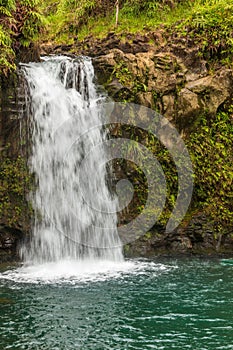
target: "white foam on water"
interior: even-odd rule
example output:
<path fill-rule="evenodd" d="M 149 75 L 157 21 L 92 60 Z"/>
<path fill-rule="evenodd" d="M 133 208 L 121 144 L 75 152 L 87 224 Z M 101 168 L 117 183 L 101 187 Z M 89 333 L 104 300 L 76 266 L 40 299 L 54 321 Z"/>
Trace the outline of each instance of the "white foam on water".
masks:
<path fill-rule="evenodd" d="M 90 282 L 107 281 L 105 280 L 120 278 L 128 275 L 142 275 L 150 273 L 152 276 L 167 272 L 176 267 L 145 260 L 129 260 L 120 262 L 101 260 L 87 260 L 63 260 L 56 262 L 52 262 L 36 265 L 24 265 L 16 269 L 6 271 L 0 274 L 0 279 L 8 280 L 20 283 L 47 284 L 76 284 Z"/>
<path fill-rule="evenodd" d="M 106 163 L 107 155 L 104 146 L 97 151 L 93 151 L 93 146 L 103 144 L 107 137 L 106 132 L 101 128 L 102 122 L 102 114 L 101 103 L 105 101 L 105 96 L 98 92 L 94 82 L 94 70 L 90 59 L 85 57 L 74 59 L 60 56 L 58 57 L 46 57 L 41 63 L 32 63 L 21 66 L 28 84 L 28 93 L 27 104 L 31 126 L 32 142 L 32 153 L 29 163 L 31 171 L 35 175 L 37 187 L 30 197 L 35 214 L 35 219 L 31 239 L 31 244 L 22 246 L 21 252 L 24 264 L 20 267 L 6 271 L 0 274 L 0 279 L 12 281 L 19 283 L 48 284 L 60 284 L 65 283 L 77 285 L 87 282 L 103 281 L 126 276 L 148 274 L 153 277 L 170 270 L 172 267 L 146 260 L 130 260 L 124 261 L 121 242 L 117 230 L 117 214 L 118 200 L 110 192 L 106 179 L 109 174 L 105 166 L 97 167 Z M 82 164 L 85 158 L 86 167 Z M 93 125 L 101 126 L 93 129 Z"/>

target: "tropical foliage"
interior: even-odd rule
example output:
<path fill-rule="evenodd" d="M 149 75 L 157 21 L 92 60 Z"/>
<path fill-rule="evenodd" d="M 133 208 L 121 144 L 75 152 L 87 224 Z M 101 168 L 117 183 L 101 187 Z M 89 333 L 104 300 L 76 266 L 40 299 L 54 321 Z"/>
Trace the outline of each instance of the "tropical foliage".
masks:
<path fill-rule="evenodd" d="M 114 30 L 123 41 L 128 33 L 144 33 L 161 28 L 167 40 L 172 40 L 174 34 L 179 38 L 187 40 L 199 48 L 199 55 L 205 58 L 210 65 L 213 60 L 217 64 L 226 64 L 232 67 L 233 43 L 233 0 L 120 0 L 119 22 L 116 29 L 115 22 L 115 1 L 107 0 L 47 0 L 40 2 L 36 0 L 0 0 L 0 72 L 6 74 L 16 67 L 16 56 L 22 46 L 29 46 L 34 39 L 55 43 L 73 43 L 81 40 L 88 36 L 103 37 Z M 192 210 L 200 209 L 212 216 L 216 225 L 216 232 L 222 232 L 223 227 L 228 228 L 233 226 L 232 187 L 233 180 L 232 165 L 232 135 L 233 131 L 232 120 L 232 108 L 220 111 L 211 118 L 204 115 L 198 117 L 199 123 L 186 140 L 191 154 L 195 171 L 195 190 Z M 168 180 L 168 189 L 169 197 L 165 214 L 160 220 L 167 219 L 176 199 L 177 187 L 177 176 L 175 167 L 167 152 L 162 146 L 155 143 L 149 135 L 148 146 L 155 152 Z M 21 167 L 19 174 L 25 173 L 20 160 L 18 164 L 3 163 L 0 170 L 0 175 L 4 187 L 9 186 L 9 191 L 21 196 L 21 189 L 17 187 L 18 177 L 14 169 Z M 134 89 L 145 91 L 147 86 L 136 84 L 137 80 L 130 76 L 126 66 L 117 66 L 118 81 L 135 80 Z M 137 212 L 141 211 L 147 195 L 145 185 L 136 187 Z M 145 183 L 145 179 L 140 169 L 133 169 L 132 174 L 136 183 Z M 133 130 L 123 130 L 129 137 L 133 136 Z M 9 177 L 15 178 L 16 182 L 6 183 Z M 147 137 L 144 135 L 137 135 L 141 140 Z M 5 197 L 5 203 L 10 203 L 10 199 Z M 40 36 L 42 25 L 46 27 Z M 4 192 L 2 187 L 0 191 Z"/>
<path fill-rule="evenodd" d="M 62 0 L 58 1 L 50 0 L 45 0 L 40 6 L 47 19 L 47 33 L 46 40 L 53 40 L 59 42 L 71 42 L 75 39 L 81 40 L 86 36 L 91 35 L 102 37 L 112 30 L 122 34 L 126 33 L 145 32 L 149 30 L 153 30 L 161 26 L 173 32 L 176 31 L 180 35 L 192 37 L 200 44 L 201 50 L 207 57 L 212 57 L 217 54 L 223 58 L 232 51 L 233 45 L 233 0 L 191 0 L 187 1 L 181 0 L 119 0 L 120 5 L 119 22 L 117 29 L 115 26 L 115 6 L 114 1 L 106 0 Z"/>
<path fill-rule="evenodd" d="M 227 112 L 220 112 L 213 118 L 206 118 L 204 115 L 200 120 L 199 125 L 197 130 L 191 134 L 188 142 L 195 172 L 195 188 L 193 202 L 208 213 L 215 223 L 216 232 L 223 233 L 233 226 L 233 194 L 232 190 L 233 180 L 233 171 L 232 167 L 233 161 L 233 156 L 232 152 L 233 148 L 233 129 L 232 108 Z"/>
<path fill-rule="evenodd" d="M 37 10 L 38 0 L 0 0 L 0 72 L 6 75 L 10 70 L 15 69 L 15 62 L 16 56 L 22 46 L 29 46 L 30 44 L 36 37 L 40 31 L 42 24 L 42 17 Z"/>

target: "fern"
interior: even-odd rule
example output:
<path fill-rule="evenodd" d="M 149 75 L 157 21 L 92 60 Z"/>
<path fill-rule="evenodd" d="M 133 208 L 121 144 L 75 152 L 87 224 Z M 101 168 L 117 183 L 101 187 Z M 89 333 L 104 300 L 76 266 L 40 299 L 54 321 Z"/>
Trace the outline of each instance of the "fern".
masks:
<path fill-rule="evenodd" d="M 11 11 L 15 11 L 16 7 L 15 0 L 0 0 L 0 9 L 1 7 L 3 12 L 0 11 L 2 13 L 4 13 L 4 11 L 9 11 L 7 12 L 11 13 Z"/>
<path fill-rule="evenodd" d="M 37 10 L 38 0 L 0 0 L 0 73 L 7 75 L 9 71 L 16 69 L 15 60 L 15 55 L 14 48 L 20 49 L 21 45 L 22 46 L 28 47 L 32 41 L 36 39 L 40 30 L 43 25 L 43 17 L 39 14 Z"/>
<path fill-rule="evenodd" d="M 4 30 L 2 26 L 0 26 L 0 46 L 3 47 L 10 47 L 12 43 L 12 41 L 9 34 L 5 31 Z"/>
<path fill-rule="evenodd" d="M 4 6 L 0 6 L 0 14 L 4 16 L 11 17 L 12 15 L 11 16 L 11 11 L 5 7 Z"/>

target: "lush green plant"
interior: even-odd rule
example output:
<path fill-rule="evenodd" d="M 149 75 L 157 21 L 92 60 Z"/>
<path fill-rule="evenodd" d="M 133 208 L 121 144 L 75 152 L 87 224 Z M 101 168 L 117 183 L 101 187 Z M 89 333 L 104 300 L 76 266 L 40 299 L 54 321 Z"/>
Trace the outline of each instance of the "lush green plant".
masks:
<path fill-rule="evenodd" d="M 214 117 L 203 116 L 199 118 L 199 123 L 186 141 L 192 161 L 195 175 L 195 183 L 193 196 L 191 206 L 187 215 L 194 211 L 203 211 L 213 220 L 216 235 L 227 233 L 233 226 L 233 171 L 232 167 L 233 161 L 233 138 L 232 140 L 233 129 L 232 108 L 227 112 L 220 112 Z M 170 216 L 176 201 L 178 178 L 176 167 L 168 150 L 156 139 L 154 135 L 137 128 L 130 126 L 122 126 L 118 135 L 144 144 L 155 157 L 161 166 L 166 177 L 167 189 L 167 199 L 165 207 L 159 221 L 161 224 L 165 225 Z M 125 216 L 130 220 L 130 218 L 143 211 L 147 199 L 148 191 L 146 178 L 141 168 L 135 164 L 130 164 L 123 160 L 121 166 L 129 175 L 130 180 L 134 186 L 135 192 L 133 202 Z M 125 151 L 125 158 L 133 159 L 133 152 L 138 151 L 129 143 Z M 147 214 L 152 216 L 156 213 L 152 212 Z M 146 170 L 152 172 L 151 168 Z M 158 199 L 154 198 L 156 204 Z M 123 214 L 123 220 L 125 220 L 124 213 Z"/>
<path fill-rule="evenodd" d="M 200 207 L 203 207 L 208 214 L 212 217 L 216 225 L 216 230 L 220 232 L 226 230 L 233 225 L 233 171 L 232 167 L 233 161 L 233 141 L 232 137 L 233 133 L 232 109 L 228 113 L 220 112 L 214 118 L 210 119 L 206 117 L 201 118 L 197 130 L 191 134 L 188 143 L 193 162 L 195 174 L 195 180 L 194 203 Z"/>
<path fill-rule="evenodd" d="M 188 34 L 191 35 L 199 46 L 205 58 L 224 58 L 228 55 L 232 55 L 233 45 L 233 0 L 226 1 L 224 0 L 196 0 L 193 9 L 187 19 L 183 21 L 180 27 L 186 28 Z"/>
<path fill-rule="evenodd" d="M 12 41 L 9 33 L 0 25 L 0 72 L 1 72 L 5 75 L 7 75 L 8 71 L 16 68 L 14 61 L 15 55 L 14 51 L 12 48 Z"/>
<path fill-rule="evenodd" d="M 15 11 L 15 2 L 14 0 L 10 1 L 5 1 L 1 0 L 0 3 L 0 71 L 6 74 L 9 69 L 13 69 L 15 68 L 14 59 L 14 52 L 12 48 L 11 27 L 13 20 L 12 16 L 12 12 Z"/>
<path fill-rule="evenodd" d="M 127 142 L 123 150 L 124 150 L 123 157 L 124 159 L 118 160 L 116 168 L 120 165 L 122 169 L 126 172 L 131 183 L 134 187 L 134 197 L 126 212 L 123 212 L 121 216 L 121 220 L 130 220 L 145 210 L 145 206 L 147 199 L 149 190 L 146 176 L 143 170 L 146 170 L 147 174 L 154 174 L 153 181 L 155 183 L 161 184 L 160 173 L 153 170 L 155 165 L 153 161 L 146 162 L 146 169 L 144 169 L 135 163 L 126 161 L 126 159 L 134 159 L 136 154 L 138 160 L 140 159 L 141 149 L 139 145 L 144 145 L 152 156 L 152 153 L 159 163 L 166 178 L 166 188 L 159 185 L 159 191 L 155 193 L 150 192 L 150 203 L 153 204 L 153 210 L 146 210 L 146 215 L 148 219 L 155 217 L 156 211 L 162 207 L 161 200 L 165 194 L 167 198 L 163 212 L 159 219 L 160 224 L 165 225 L 170 216 L 175 204 L 177 193 L 177 169 L 169 152 L 153 134 L 139 128 L 136 128 L 130 125 L 121 125 L 118 130 L 118 135 L 129 140 L 131 139 L 136 142 Z M 142 153 L 141 158 L 143 163 L 144 159 Z"/>
<path fill-rule="evenodd" d="M 54 2 L 53 0 L 47 0 L 40 5 L 43 12 L 47 18 L 47 38 L 50 39 L 61 42 L 68 42 L 78 35 L 82 27 L 85 27 L 89 21 L 93 20 L 94 22 L 102 16 L 106 16 L 106 13 L 108 13 L 113 9 L 114 5 L 112 1 L 107 2 L 103 0 L 79 0 L 81 1 L 73 0 L 62 0 L 58 2 Z"/>
<path fill-rule="evenodd" d="M 2 0 L 0 2 L 0 73 L 3 73 L 5 76 L 11 70 L 16 68 L 15 63 L 15 58 L 21 46 L 29 46 L 32 41 L 36 38 L 40 30 L 42 25 L 43 19 L 36 9 L 37 3 L 38 5 L 38 0 L 20 0 L 16 1 L 12 0 L 8 1 Z"/>
<path fill-rule="evenodd" d="M 192 0 L 187 1 L 181 0 L 120 0 L 119 24 L 115 29 L 115 7 L 114 2 L 107 0 L 74 0 L 70 1 L 66 0 L 61 0 L 57 2 L 53 0 L 47 0 L 40 4 L 41 9 L 47 18 L 47 34 L 46 39 L 58 42 L 72 43 L 78 36 L 79 41 L 90 34 L 99 37 L 103 37 L 113 30 L 118 33 L 124 34 L 125 33 L 145 32 L 149 30 L 153 30 L 161 26 L 172 32 L 176 31 L 180 35 L 193 37 L 203 54 L 208 57 L 212 57 L 217 54 L 220 58 L 225 60 L 227 55 L 231 54 L 232 46 L 232 12 L 233 0 Z"/>
<path fill-rule="evenodd" d="M 161 1 L 148 0 L 144 1 L 138 0 L 128 0 L 126 2 L 122 12 L 128 14 L 132 14 L 137 16 L 143 13 L 149 18 L 153 18 L 155 16 L 155 12 L 159 10 L 161 6 Z"/>

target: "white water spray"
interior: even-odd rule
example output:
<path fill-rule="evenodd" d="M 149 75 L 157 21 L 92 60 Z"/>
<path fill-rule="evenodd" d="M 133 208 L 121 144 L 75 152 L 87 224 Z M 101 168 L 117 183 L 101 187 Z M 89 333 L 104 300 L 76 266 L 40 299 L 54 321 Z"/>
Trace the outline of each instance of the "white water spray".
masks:
<path fill-rule="evenodd" d="M 122 247 L 117 231 L 117 200 L 113 198 L 107 185 L 106 152 L 104 145 L 106 134 L 101 127 L 93 129 L 91 125 L 102 124 L 102 107 L 105 97 L 98 92 L 94 83 L 94 70 L 90 59 L 82 57 L 75 59 L 59 56 L 61 57 L 46 58 L 40 63 L 32 63 L 22 66 L 28 85 L 29 95 L 29 104 L 32 139 L 32 153 L 30 161 L 30 167 L 33 174 L 35 174 L 36 190 L 30 195 L 35 214 L 35 219 L 30 246 L 23 247 L 21 252 L 25 261 L 33 264 L 52 262 L 69 259 L 76 260 L 106 260 L 119 261 L 123 260 Z M 96 152 L 93 147 L 104 144 Z"/>

